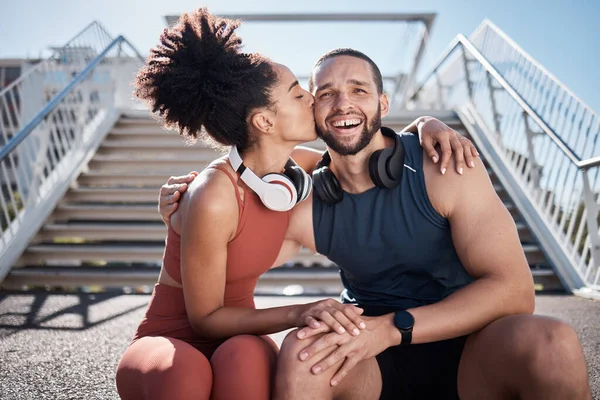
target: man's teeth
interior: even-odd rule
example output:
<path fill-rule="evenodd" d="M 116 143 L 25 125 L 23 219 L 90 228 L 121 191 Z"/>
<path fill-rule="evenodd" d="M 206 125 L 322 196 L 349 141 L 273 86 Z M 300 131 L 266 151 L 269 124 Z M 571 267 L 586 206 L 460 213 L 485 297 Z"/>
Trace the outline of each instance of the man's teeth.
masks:
<path fill-rule="evenodd" d="M 333 126 L 338 127 L 350 126 L 357 125 L 361 123 L 360 119 L 351 119 L 349 120 L 337 121 L 333 122 Z"/>

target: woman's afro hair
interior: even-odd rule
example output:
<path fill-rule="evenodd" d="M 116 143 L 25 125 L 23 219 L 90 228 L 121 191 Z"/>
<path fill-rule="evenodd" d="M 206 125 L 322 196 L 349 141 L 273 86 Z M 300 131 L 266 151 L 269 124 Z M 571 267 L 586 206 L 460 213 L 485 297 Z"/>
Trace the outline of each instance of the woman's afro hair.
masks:
<path fill-rule="evenodd" d="M 234 34 L 241 22 L 218 17 L 209 13 L 204 7 L 195 11 L 182 14 L 177 24 L 164 30 L 156 47 L 152 48 L 144 66 L 138 72 L 135 82 L 135 95 L 149 105 L 154 115 L 161 119 L 167 128 L 174 128 L 189 139 L 212 139 L 223 146 L 236 145 L 241 151 L 251 145 L 251 139 L 247 124 L 247 118 L 250 112 L 257 108 L 273 106 L 269 93 L 277 81 L 277 74 L 268 60 L 260 55 L 241 53 L 242 39 Z M 205 137 L 203 126 L 210 137 Z"/>

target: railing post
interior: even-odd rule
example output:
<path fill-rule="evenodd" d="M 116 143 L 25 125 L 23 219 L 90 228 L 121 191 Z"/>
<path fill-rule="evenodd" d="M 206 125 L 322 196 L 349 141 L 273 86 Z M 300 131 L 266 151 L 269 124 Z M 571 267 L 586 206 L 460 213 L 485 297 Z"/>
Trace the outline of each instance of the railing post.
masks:
<path fill-rule="evenodd" d="M 435 73 L 437 88 L 438 86 L 438 106 L 440 110 L 446 109 L 444 101 L 444 93 L 443 95 L 444 86 L 443 86 L 439 76 L 439 73 Z"/>
<path fill-rule="evenodd" d="M 500 126 L 500 122 L 502 117 L 500 113 L 498 112 L 497 105 L 495 97 L 495 92 L 501 89 L 494 86 L 492 80 L 490 73 L 486 70 L 486 76 L 489 93 L 491 105 L 493 116 L 493 120 L 495 132 L 498 137 L 502 136 L 501 135 Z"/>
<path fill-rule="evenodd" d="M 584 202 L 587 209 L 586 216 L 586 220 L 588 231 L 588 235 L 591 247 L 590 251 L 592 259 L 593 267 L 592 269 L 597 271 L 600 266 L 600 241 L 598 224 L 597 220 L 598 216 L 599 208 L 590 186 L 588 177 L 587 170 L 582 170 L 583 186 Z"/>
<path fill-rule="evenodd" d="M 465 74 L 469 99 L 472 103 L 473 99 L 473 83 L 470 76 L 469 64 L 470 60 L 467 58 L 465 48 L 464 50 L 464 46 L 462 49 L 462 53 L 463 63 Z"/>
<path fill-rule="evenodd" d="M 522 115 L 524 120 L 526 137 L 527 141 L 528 158 L 528 162 L 530 166 L 531 179 L 535 188 L 537 189 L 540 187 L 541 173 L 541 165 L 537 161 L 535 156 L 533 140 L 535 137 L 541 134 L 540 132 L 534 132 L 531 128 L 529 124 L 529 118 L 527 112 L 523 110 Z"/>

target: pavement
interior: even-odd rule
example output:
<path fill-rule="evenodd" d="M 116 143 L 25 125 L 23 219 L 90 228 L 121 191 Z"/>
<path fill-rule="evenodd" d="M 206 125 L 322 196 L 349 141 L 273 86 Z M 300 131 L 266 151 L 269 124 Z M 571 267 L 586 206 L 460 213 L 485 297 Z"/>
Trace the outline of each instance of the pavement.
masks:
<path fill-rule="evenodd" d="M 19 293 L 0 292 L 0 400 L 27 399 L 118 399 L 114 382 L 114 372 L 120 356 L 127 346 L 136 327 L 143 315 L 149 299 L 148 295 L 126 295 L 119 293 L 85 294 Z M 593 399 L 600 400 L 600 302 L 567 295 L 537 295 L 536 300 L 536 314 L 556 317 L 574 326 L 582 343 L 587 360 Z M 319 297 L 296 297 L 258 296 L 255 300 L 259 308 L 314 301 Z M 279 344 L 284 336 L 285 332 L 272 336 Z"/>

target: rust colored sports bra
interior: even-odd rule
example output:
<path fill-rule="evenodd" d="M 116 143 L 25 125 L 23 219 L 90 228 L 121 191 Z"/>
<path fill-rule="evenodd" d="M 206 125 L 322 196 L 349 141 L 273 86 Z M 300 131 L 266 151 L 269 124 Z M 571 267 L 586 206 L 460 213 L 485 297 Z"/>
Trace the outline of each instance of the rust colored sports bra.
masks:
<path fill-rule="evenodd" d="M 253 295 L 258 278 L 272 266 L 281 248 L 289 222 L 291 211 L 285 212 L 278 212 L 267 209 L 256 194 L 244 184 L 245 195 L 243 201 L 240 195 L 237 182 L 232 173 L 226 169 L 224 163 L 210 165 L 208 168 L 215 168 L 227 174 L 235 189 L 239 210 L 238 226 L 234 237 L 227 246 L 226 283 L 224 297 L 224 306 L 254 307 Z M 169 227 L 163 260 L 163 266 L 168 274 L 176 281 L 181 284 L 180 256 L 180 235 Z"/>

